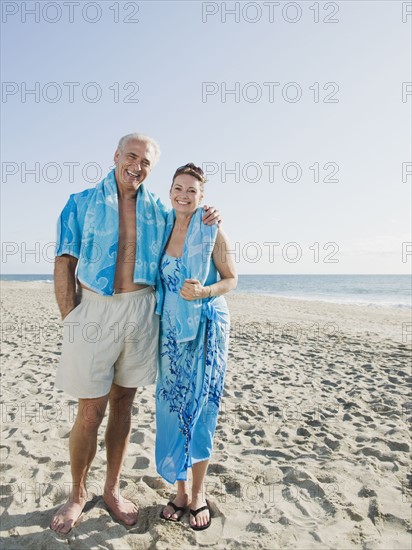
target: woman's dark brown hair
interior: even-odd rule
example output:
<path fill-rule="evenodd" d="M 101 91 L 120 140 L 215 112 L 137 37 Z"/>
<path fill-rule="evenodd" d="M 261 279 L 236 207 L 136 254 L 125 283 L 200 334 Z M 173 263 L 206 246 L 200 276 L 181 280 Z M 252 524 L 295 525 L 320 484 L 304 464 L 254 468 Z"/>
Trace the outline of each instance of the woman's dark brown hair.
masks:
<path fill-rule="evenodd" d="M 172 180 L 172 185 L 173 185 L 175 178 L 180 175 L 184 174 L 188 174 L 196 178 L 200 183 L 200 188 L 203 193 L 204 189 L 204 185 L 207 180 L 204 176 L 203 170 L 199 167 L 192 163 L 188 163 L 185 165 L 180 167 L 176 170 Z"/>

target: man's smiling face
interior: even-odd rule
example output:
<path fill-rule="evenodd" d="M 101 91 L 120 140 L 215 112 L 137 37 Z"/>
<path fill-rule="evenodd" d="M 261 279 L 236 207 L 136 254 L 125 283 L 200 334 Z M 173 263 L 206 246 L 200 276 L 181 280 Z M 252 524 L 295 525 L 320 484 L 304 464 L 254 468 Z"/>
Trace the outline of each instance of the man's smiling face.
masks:
<path fill-rule="evenodd" d="M 137 191 L 141 184 L 150 173 L 154 156 L 150 146 L 143 142 L 133 139 L 129 139 L 124 145 L 122 149 L 117 149 L 114 156 L 116 180 L 120 191 L 126 192 Z"/>

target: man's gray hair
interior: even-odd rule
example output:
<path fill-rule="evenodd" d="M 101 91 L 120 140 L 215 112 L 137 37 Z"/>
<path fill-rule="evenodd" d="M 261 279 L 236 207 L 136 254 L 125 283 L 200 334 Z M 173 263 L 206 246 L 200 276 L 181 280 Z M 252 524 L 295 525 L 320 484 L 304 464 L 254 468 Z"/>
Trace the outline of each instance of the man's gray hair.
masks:
<path fill-rule="evenodd" d="M 161 153 L 160 148 L 157 142 L 148 136 L 138 133 L 132 133 L 124 136 L 119 140 L 118 147 L 119 150 L 123 150 L 126 143 L 130 140 L 136 140 L 146 144 L 146 145 L 152 149 L 154 156 L 153 160 L 152 167 L 158 162 Z"/>

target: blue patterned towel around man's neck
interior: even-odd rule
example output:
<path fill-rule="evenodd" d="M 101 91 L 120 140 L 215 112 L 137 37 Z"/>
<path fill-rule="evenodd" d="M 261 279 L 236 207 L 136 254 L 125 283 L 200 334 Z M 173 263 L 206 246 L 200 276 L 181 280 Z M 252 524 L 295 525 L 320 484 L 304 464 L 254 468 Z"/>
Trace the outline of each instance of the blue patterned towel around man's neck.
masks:
<path fill-rule="evenodd" d="M 114 279 L 118 252 L 119 226 L 118 195 L 114 168 L 95 188 L 89 202 L 85 216 L 82 236 L 77 275 L 80 282 L 89 288 L 102 295 L 112 295 L 114 291 Z M 156 281 L 165 227 L 165 212 L 157 199 L 142 184 L 139 188 L 136 203 L 136 226 L 135 261 L 133 281 L 137 284 L 155 285 Z"/>

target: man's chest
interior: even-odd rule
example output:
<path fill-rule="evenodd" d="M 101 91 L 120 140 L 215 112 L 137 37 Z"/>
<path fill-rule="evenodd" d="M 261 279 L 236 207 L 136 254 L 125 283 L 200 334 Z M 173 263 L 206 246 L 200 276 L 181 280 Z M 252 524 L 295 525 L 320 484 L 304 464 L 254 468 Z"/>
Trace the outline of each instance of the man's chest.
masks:
<path fill-rule="evenodd" d="M 136 212 L 135 207 L 124 207 L 119 210 L 119 244 L 131 244 L 136 242 Z"/>

